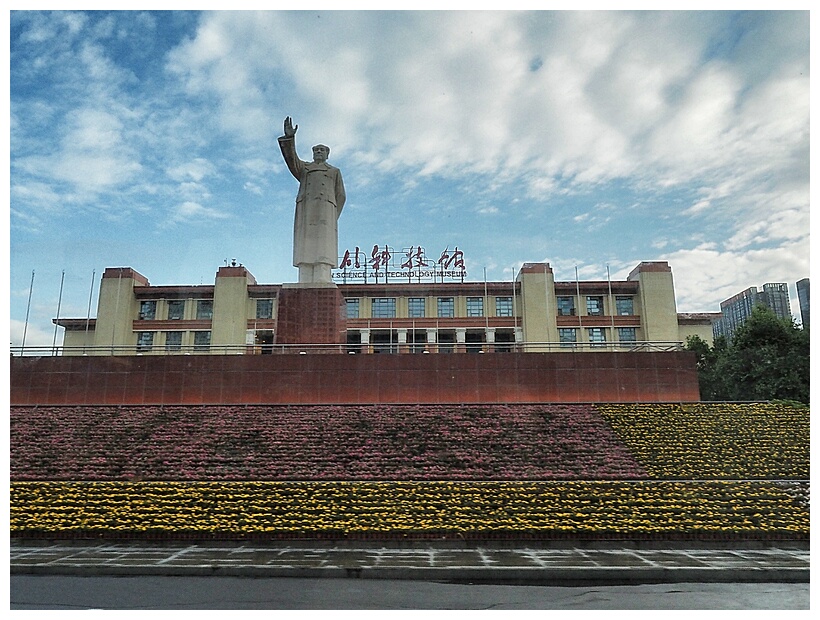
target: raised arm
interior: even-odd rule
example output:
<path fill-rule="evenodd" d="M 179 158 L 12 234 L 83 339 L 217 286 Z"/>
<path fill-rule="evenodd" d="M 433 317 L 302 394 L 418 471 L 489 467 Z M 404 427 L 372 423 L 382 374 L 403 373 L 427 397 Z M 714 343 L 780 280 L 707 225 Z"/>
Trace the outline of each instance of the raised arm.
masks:
<path fill-rule="evenodd" d="M 288 168 L 293 176 L 299 181 L 302 164 L 297 155 L 295 144 L 295 134 L 299 125 L 294 126 L 291 117 L 287 116 L 284 122 L 284 135 L 278 139 L 281 152 Z"/>
<path fill-rule="evenodd" d="M 291 117 L 287 116 L 284 121 L 284 137 L 295 138 L 295 134 L 298 129 L 298 124 L 294 128 Z"/>

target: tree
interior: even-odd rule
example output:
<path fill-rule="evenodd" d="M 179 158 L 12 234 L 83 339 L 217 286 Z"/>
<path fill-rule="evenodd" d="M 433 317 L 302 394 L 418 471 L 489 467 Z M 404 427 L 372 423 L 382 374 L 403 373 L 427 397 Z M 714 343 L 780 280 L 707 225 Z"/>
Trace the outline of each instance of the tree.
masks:
<path fill-rule="evenodd" d="M 809 361 L 809 332 L 796 326 L 793 320 L 781 320 L 770 310 L 762 306 L 754 307 L 751 317 L 735 333 L 730 343 L 721 337 L 716 338 L 712 347 L 698 337 L 687 338 L 686 348 L 697 354 L 701 399 L 708 400 L 751 401 L 768 400 L 794 400 L 808 404 L 810 372 Z"/>
<path fill-rule="evenodd" d="M 685 349 L 692 351 L 696 354 L 698 374 L 701 398 L 704 400 L 720 400 L 722 392 L 718 384 L 719 377 L 715 370 L 719 353 L 718 340 L 715 341 L 715 346 L 711 349 L 708 343 L 698 336 L 694 335 L 687 338 Z M 725 347 L 725 339 L 719 337 L 724 349 Z"/>

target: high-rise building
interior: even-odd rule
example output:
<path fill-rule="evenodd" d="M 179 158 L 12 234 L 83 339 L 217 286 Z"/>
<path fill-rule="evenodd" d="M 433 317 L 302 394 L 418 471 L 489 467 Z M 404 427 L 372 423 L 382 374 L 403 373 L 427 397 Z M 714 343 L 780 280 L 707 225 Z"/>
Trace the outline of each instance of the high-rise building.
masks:
<path fill-rule="evenodd" d="M 791 319 L 791 314 L 788 287 L 787 283 L 766 283 L 760 291 L 755 287 L 751 287 L 725 300 L 720 304 L 721 318 L 714 323 L 713 328 L 715 337 L 722 336 L 730 340 L 736 330 L 750 318 L 754 307 L 761 305 L 773 311 L 778 318 L 785 319 Z"/>
<path fill-rule="evenodd" d="M 803 278 L 796 283 L 798 297 L 801 317 L 801 322 L 804 329 L 810 328 L 810 282 L 809 278 Z"/>

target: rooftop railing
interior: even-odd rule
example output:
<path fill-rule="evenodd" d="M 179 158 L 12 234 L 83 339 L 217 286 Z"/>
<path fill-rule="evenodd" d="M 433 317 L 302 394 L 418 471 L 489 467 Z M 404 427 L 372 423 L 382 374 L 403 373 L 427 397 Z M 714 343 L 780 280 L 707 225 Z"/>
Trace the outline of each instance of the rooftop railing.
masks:
<path fill-rule="evenodd" d="M 39 346 L 11 347 L 11 357 L 102 356 L 223 355 L 340 354 L 471 354 L 536 353 L 629 352 L 679 351 L 684 349 L 682 342 L 668 341 L 636 341 L 630 342 L 578 343 L 535 342 L 457 343 L 424 343 L 314 344 L 284 345 L 280 344 L 260 345 L 198 345 L 167 348 L 160 346 L 130 345 L 68 347 L 64 346 Z"/>

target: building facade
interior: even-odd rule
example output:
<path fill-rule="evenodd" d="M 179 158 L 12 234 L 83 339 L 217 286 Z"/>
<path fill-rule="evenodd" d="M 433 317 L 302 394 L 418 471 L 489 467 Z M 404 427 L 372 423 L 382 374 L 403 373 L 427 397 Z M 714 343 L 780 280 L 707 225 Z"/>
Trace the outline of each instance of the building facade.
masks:
<path fill-rule="evenodd" d="M 681 314 L 677 313 L 672 270 L 666 262 L 641 262 L 624 281 L 556 281 L 549 263 L 525 263 L 513 282 L 471 282 L 339 283 L 343 304 L 340 310 L 345 336 L 338 351 L 350 353 L 479 353 L 516 351 L 533 352 L 613 350 L 631 351 L 679 348 L 691 334 L 711 342 L 713 314 Z M 288 352 L 310 352 L 312 342 L 286 346 L 277 342 L 278 304 L 283 285 L 258 283 L 244 265 L 219 268 L 213 285 L 185 286 L 152 286 L 146 277 L 128 267 L 106 269 L 101 279 L 97 315 L 94 319 L 54 319 L 65 330 L 62 355 L 270 354 Z"/>
<path fill-rule="evenodd" d="M 751 287 L 725 300 L 720 304 L 721 316 L 714 324 L 714 337 L 722 336 L 730 341 L 735 331 L 749 319 L 755 306 L 761 305 L 773 311 L 778 318 L 785 319 L 791 319 L 791 313 L 788 287 L 787 283 L 766 283 L 760 291 L 755 287 Z"/>
<path fill-rule="evenodd" d="M 796 288 L 798 296 L 801 319 L 801 323 L 804 329 L 808 329 L 810 326 L 810 282 L 809 278 L 804 278 L 796 282 Z"/>

